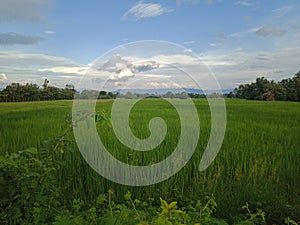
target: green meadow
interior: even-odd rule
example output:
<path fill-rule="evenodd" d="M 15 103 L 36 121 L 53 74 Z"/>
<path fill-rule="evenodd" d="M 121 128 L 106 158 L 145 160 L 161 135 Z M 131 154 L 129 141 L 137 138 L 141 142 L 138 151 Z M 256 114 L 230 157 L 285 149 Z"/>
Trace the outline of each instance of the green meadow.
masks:
<path fill-rule="evenodd" d="M 211 165 L 203 172 L 198 172 L 198 167 L 209 138 L 211 121 L 209 107 L 206 99 L 194 99 L 200 122 L 200 136 L 196 151 L 187 165 L 172 177 L 160 183 L 143 187 L 133 187 L 117 184 L 105 179 L 92 170 L 82 157 L 77 147 L 71 128 L 71 121 L 72 101 L 52 101 L 17 103 L 0 103 L 0 154 L 4 155 L 32 147 L 42 149 L 50 145 L 61 154 L 61 163 L 55 177 L 58 186 L 63 187 L 60 194 L 57 198 L 66 205 L 72 204 L 73 199 L 81 199 L 86 202 L 92 202 L 100 194 L 112 189 L 115 202 L 121 202 L 127 191 L 131 192 L 133 197 L 144 200 L 151 199 L 159 200 L 159 196 L 168 201 L 177 201 L 180 207 L 186 207 L 214 193 L 218 207 L 215 216 L 229 221 L 235 221 L 238 216 L 243 213 L 242 207 L 247 201 L 254 210 L 259 208 L 264 210 L 268 223 L 280 223 L 288 216 L 296 220 L 300 220 L 300 106 L 298 102 L 252 101 L 233 99 L 226 99 L 227 125 L 224 141 L 218 155 Z M 168 127 L 165 140 L 154 150 L 147 152 L 134 151 L 125 146 L 116 138 L 109 119 L 113 101 L 97 101 L 96 112 L 106 119 L 100 119 L 96 122 L 99 135 L 107 149 L 113 156 L 122 161 L 134 165 L 147 165 L 158 162 L 170 155 L 177 144 L 180 133 L 180 120 L 174 107 L 166 101 L 161 99 L 145 99 L 138 102 L 133 108 L 130 115 L 130 124 L 133 134 L 140 138 L 147 138 L 150 134 L 148 127 L 150 119 L 158 116 L 164 119 Z M 55 141 L 60 141 L 60 147 L 56 148 Z"/>

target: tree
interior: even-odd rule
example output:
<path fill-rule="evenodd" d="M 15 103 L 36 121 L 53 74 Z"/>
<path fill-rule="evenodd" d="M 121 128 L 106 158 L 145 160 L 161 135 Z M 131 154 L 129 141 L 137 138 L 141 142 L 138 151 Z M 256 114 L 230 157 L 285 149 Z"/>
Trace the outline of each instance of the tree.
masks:
<path fill-rule="evenodd" d="M 125 98 L 129 99 L 133 99 L 137 97 L 131 92 L 129 91 L 125 94 Z"/>
<path fill-rule="evenodd" d="M 180 99 L 186 99 L 190 96 L 185 92 L 181 92 L 179 96 Z"/>
<path fill-rule="evenodd" d="M 76 92 L 75 87 L 73 84 L 68 84 L 66 85 L 64 90 L 62 90 L 62 99 L 74 99 L 74 96 Z"/>
<path fill-rule="evenodd" d="M 43 88 L 47 88 L 49 83 L 49 80 L 45 79 L 43 84 Z"/>
<path fill-rule="evenodd" d="M 49 80 L 45 79 L 42 90 L 37 84 L 27 83 L 23 85 L 19 83 L 13 83 L 9 85 L 7 85 L 5 89 L 1 91 L 0 92 L 0 101 L 3 102 L 12 102 L 27 101 L 50 100 L 69 99 L 73 99 L 74 95 L 76 92 L 74 85 L 70 84 L 67 84 L 64 89 L 47 85 L 49 84 Z"/>
<path fill-rule="evenodd" d="M 174 98 L 174 94 L 170 91 L 168 91 L 165 95 L 166 98 Z"/>
<path fill-rule="evenodd" d="M 241 85 L 235 89 L 233 93 L 237 98 L 241 98 L 253 100 L 277 100 L 286 101 L 284 100 L 291 101 L 300 101 L 300 71 L 292 78 L 284 79 L 277 83 L 272 80 L 270 81 L 263 77 L 255 79 L 257 80 L 250 84 Z"/>

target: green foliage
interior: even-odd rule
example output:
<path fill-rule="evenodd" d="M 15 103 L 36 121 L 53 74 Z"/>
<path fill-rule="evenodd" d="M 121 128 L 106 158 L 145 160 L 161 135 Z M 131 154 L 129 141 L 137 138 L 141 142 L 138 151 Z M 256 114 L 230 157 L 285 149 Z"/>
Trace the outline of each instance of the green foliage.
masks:
<path fill-rule="evenodd" d="M 277 83 L 273 81 L 270 81 L 263 77 L 257 78 L 256 81 L 249 84 L 241 85 L 234 90 L 235 96 L 238 98 L 242 98 L 252 100 L 269 100 L 292 101 L 300 101 L 300 71 L 292 78 L 284 79 Z"/>
<path fill-rule="evenodd" d="M 73 99 L 76 92 L 74 85 L 70 84 L 67 84 L 64 89 L 55 87 L 53 86 L 49 86 L 49 80 L 45 79 L 45 81 L 41 90 L 37 84 L 26 83 L 28 84 L 23 85 L 19 83 L 13 83 L 7 86 L 4 90 L 0 91 L 0 102 L 14 102 L 31 101 L 50 100 Z"/>
<path fill-rule="evenodd" d="M 154 224 L 157 217 L 175 224 L 174 217 L 181 222 L 206 224 L 223 223 L 216 218 L 223 218 L 230 224 L 243 221 L 248 221 L 251 217 L 246 209 L 240 207 L 247 201 L 252 214 L 259 213 L 258 209 L 264 209 L 266 224 L 284 224 L 284 218 L 289 216 L 298 222 L 299 206 L 299 147 L 300 143 L 298 122 L 300 118 L 299 104 L 295 102 L 274 102 L 248 101 L 236 99 L 226 99 L 228 124 L 222 148 L 213 164 L 205 172 L 199 173 L 197 167 L 207 143 L 210 129 L 210 114 L 209 107 L 205 99 L 198 99 L 194 101 L 199 113 L 201 124 L 201 136 L 195 153 L 189 163 L 180 171 L 171 178 L 161 183 L 145 187 L 127 187 L 113 183 L 103 178 L 93 171 L 83 159 L 78 150 L 71 131 L 72 127 L 70 116 L 65 123 L 64 118 L 71 110 L 71 101 L 59 101 L 16 103 L 0 103 L 1 128 L 0 150 L 3 164 L 12 168 L 8 174 L 1 171 L 0 179 L 1 185 L 1 223 L 17 223 L 40 224 L 63 220 L 83 220 L 93 224 L 95 219 L 98 224 L 131 224 Z M 166 140 L 156 149 L 143 154 L 126 148 L 117 141 L 110 123 L 110 116 L 111 101 L 97 102 L 96 111 L 94 117 L 101 138 L 111 153 L 119 160 L 139 165 L 146 165 L 159 161 L 171 153 L 176 146 L 180 130 L 180 124 L 175 109 L 162 100 L 156 99 L 146 99 L 137 103 L 132 110 L 130 117 L 130 125 L 135 135 L 142 138 L 149 136 L 148 122 L 155 116 L 161 116 L 169 126 Z M 172 208 L 171 214 L 161 214 L 159 196 L 169 204 L 176 201 L 176 209 Z M 19 153 L 17 149 L 26 149 L 31 146 L 38 146 L 38 154 L 33 153 L 26 158 L 24 153 L 17 157 L 12 156 Z M 74 199 L 84 202 L 76 212 L 74 206 Z M 28 181 L 42 176 L 44 184 Z M 215 193 L 217 206 L 210 200 L 211 193 Z M 27 162 L 31 162 L 29 169 L 30 176 L 25 176 Z M 254 219 L 255 223 L 264 223 L 259 215 Z M 177 215 L 173 210 L 180 210 L 184 212 Z M 20 180 L 14 177 L 26 177 Z M 106 193 L 108 189 L 115 190 Z M 53 196 L 51 202 L 48 196 Z M 50 188 L 52 194 L 47 193 Z M 48 141 L 43 142 L 47 137 Z"/>
<path fill-rule="evenodd" d="M 205 212 L 210 212 L 207 214 L 202 212 L 201 208 L 199 212 L 193 211 L 185 211 L 177 206 L 177 202 L 168 203 L 160 197 L 161 204 L 160 208 L 151 206 L 143 207 L 140 200 L 136 199 L 132 201 L 131 193 L 127 192 L 124 197 L 125 203 L 121 204 L 117 204 L 112 201 L 110 202 L 111 206 L 107 205 L 103 207 L 102 203 L 107 202 L 107 196 L 113 193 L 109 191 L 108 194 L 99 196 L 98 199 L 102 199 L 100 206 L 98 203 L 96 207 L 87 208 L 83 201 L 79 200 L 74 200 L 73 203 L 73 211 L 64 211 L 55 217 L 54 225 L 73 224 L 125 224 L 132 225 L 136 224 L 141 225 L 151 225 L 149 224 L 158 225 L 172 225 L 207 224 L 226 225 L 227 223 L 212 217 L 211 213 L 214 209 L 209 207 L 214 199 L 210 198 L 208 203 L 203 204 Z"/>
<path fill-rule="evenodd" d="M 56 185 L 55 178 L 56 163 L 53 162 L 53 154 L 43 158 L 35 148 L 30 148 L 16 153 L 8 154 L 4 156 L 0 156 L 0 191 L 1 195 L 0 206 L 0 218 L 10 224 L 41 224 L 46 223 L 48 219 L 52 217 L 60 203 L 57 200 L 59 193 L 59 189 Z"/>
<path fill-rule="evenodd" d="M 77 93 L 76 98 L 81 99 L 114 99 L 116 98 L 118 94 L 115 94 L 111 92 L 101 91 L 99 92 L 95 90 L 83 90 L 79 93 Z"/>
<path fill-rule="evenodd" d="M 284 219 L 285 224 L 290 225 L 298 225 L 298 223 L 290 218 L 291 217 L 288 217 Z"/>
<path fill-rule="evenodd" d="M 248 225 L 261 224 L 265 224 L 266 222 L 265 216 L 265 212 L 264 212 L 260 209 L 256 209 L 256 212 L 252 212 L 250 208 L 250 206 L 248 202 L 246 202 L 246 204 L 241 208 L 247 212 L 243 215 L 243 221 L 239 222 L 238 225 Z"/>

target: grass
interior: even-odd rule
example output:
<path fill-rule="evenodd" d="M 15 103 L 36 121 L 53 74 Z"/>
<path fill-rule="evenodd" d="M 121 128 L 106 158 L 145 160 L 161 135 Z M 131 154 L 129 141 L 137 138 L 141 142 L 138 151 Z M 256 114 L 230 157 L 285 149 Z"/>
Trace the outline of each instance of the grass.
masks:
<path fill-rule="evenodd" d="M 65 117 L 71 112 L 72 102 L 70 101 L 53 101 L 49 102 L 33 102 L 3 103 L 0 104 L 0 116 L 1 120 L 0 125 L 0 153 L 11 152 L 30 147 L 39 147 L 44 143 L 42 142 L 60 135 L 65 125 Z"/>
<path fill-rule="evenodd" d="M 136 198 L 145 199 L 163 197 L 169 201 L 178 200 L 183 206 L 193 204 L 195 200 L 214 193 L 218 204 L 217 217 L 233 220 L 241 213 L 241 207 L 247 200 L 252 208 L 263 208 L 267 214 L 268 222 L 281 223 L 285 217 L 289 216 L 299 220 L 300 202 L 300 141 L 299 137 L 300 129 L 300 103 L 251 101 L 232 99 L 226 99 L 227 113 L 227 128 L 225 137 L 221 150 L 212 165 L 205 172 L 198 172 L 198 165 L 208 140 L 210 128 L 210 112 L 206 99 L 198 99 L 194 101 L 198 111 L 201 125 L 200 139 L 195 153 L 190 161 L 181 171 L 162 183 L 144 187 L 130 187 L 113 183 L 96 174 L 85 162 L 80 155 L 71 133 L 69 138 L 73 141 L 62 147 L 64 162 L 57 177 L 61 185 L 65 185 L 65 190 L 61 195 L 61 200 L 70 203 L 75 198 L 80 198 L 86 201 L 93 201 L 99 194 L 113 188 L 116 199 L 119 195 L 121 200 L 128 189 Z M 34 146 L 42 147 L 44 140 L 55 138 L 62 133 L 66 126 L 65 117 L 72 111 L 72 101 L 50 101 L 48 102 L 9 103 L 0 103 L 0 153 L 11 152 Z M 109 122 L 101 121 L 96 124 L 100 136 L 108 150 L 119 160 L 136 165 L 145 165 L 160 161 L 171 153 L 178 140 L 180 132 L 180 125 L 178 115 L 172 106 L 163 100 L 153 99 L 147 99 L 137 103 L 132 110 L 130 125 L 135 135 L 141 138 L 149 136 L 148 124 L 151 118 L 159 115 L 167 122 L 168 130 L 165 140 L 155 149 L 146 153 L 134 151 L 121 144 L 115 136 Z M 113 101 L 97 102 L 97 112 L 104 110 L 108 116 Z"/>

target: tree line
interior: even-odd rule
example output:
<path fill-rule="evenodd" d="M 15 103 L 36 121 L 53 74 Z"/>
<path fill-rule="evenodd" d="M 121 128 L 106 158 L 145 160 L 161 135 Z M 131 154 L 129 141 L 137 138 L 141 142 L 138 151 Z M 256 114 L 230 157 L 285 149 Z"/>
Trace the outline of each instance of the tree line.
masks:
<path fill-rule="evenodd" d="M 229 93 L 226 97 L 233 97 L 251 100 L 264 100 L 295 101 L 300 101 L 300 71 L 295 74 L 293 78 L 284 79 L 276 83 L 274 80 L 269 80 L 263 77 L 258 77 L 255 82 L 248 84 L 243 84 L 238 87 L 234 89 L 234 91 Z"/>
<path fill-rule="evenodd" d="M 73 99 L 76 92 L 74 85 L 70 84 L 66 84 L 65 88 L 60 88 L 52 86 L 49 85 L 49 80 L 45 79 L 41 89 L 37 84 L 28 83 L 24 85 L 19 83 L 13 83 L 9 85 L 4 89 L 0 92 L 0 102 L 14 102 L 31 101 L 52 100 Z"/>
<path fill-rule="evenodd" d="M 41 88 L 36 84 L 28 83 L 24 85 L 19 83 L 12 83 L 0 92 L 0 102 L 12 102 L 31 101 L 54 100 L 73 99 L 76 93 L 78 98 L 83 99 L 115 99 L 116 97 L 125 98 L 157 98 L 161 97 L 166 98 L 176 98 L 185 99 L 189 97 L 192 98 L 207 98 L 222 97 L 215 93 L 209 95 L 181 92 L 183 93 L 173 93 L 170 91 L 164 94 L 140 94 L 129 92 L 125 94 L 102 91 L 99 92 L 94 90 L 84 90 L 80 93 L 76 91 L 74 85 L 68 84 L 63 88 L 54 87 L 49 85 L 49 81 L 46 78 Z M 252 100 L 268 100 L 291 101 L 300 101 L 300 71 L 291 78 L 285 79 L 278 82 L 273 80 L 269 80 L 263 77 L 258 77 L 255 82 L 240 85 L 224 97 L 233 98 L 238 98 Z"/>

